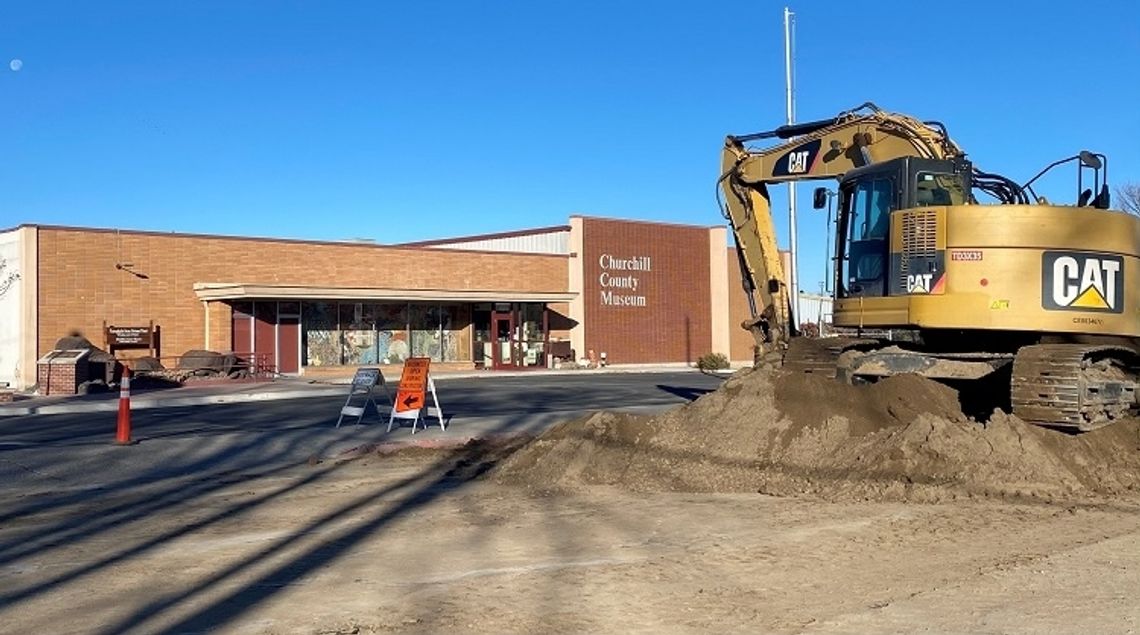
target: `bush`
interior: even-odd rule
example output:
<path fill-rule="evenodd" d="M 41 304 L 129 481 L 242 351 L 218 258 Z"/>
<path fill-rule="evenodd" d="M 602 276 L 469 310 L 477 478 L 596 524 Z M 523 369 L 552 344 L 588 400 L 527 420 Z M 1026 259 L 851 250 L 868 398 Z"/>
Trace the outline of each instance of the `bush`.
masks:
<path fill-rule="evenodd" d="M 726 369 L 730 366 L 729 361 L 725 355 L 721 353 L 708 353 L 698 359 L 697 366 L 701 371 L 708 371 Z"/>

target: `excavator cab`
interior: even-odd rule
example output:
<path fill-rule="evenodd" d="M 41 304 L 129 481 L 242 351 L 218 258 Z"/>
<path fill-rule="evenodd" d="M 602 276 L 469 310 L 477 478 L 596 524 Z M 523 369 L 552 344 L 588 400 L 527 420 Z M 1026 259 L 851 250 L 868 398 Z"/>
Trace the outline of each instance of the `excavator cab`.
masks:
<path fill-rule="evenodd" d="M 964 159 L 941 160 L 912 157 L 903 157 L 852 170 L 840 180 L 839 189 L 838 236 L 844 237 L 835 243 L 837 264 L 835 286 L 837 297 L 880 297 L 893 293 L 887 280 L 891 270 L 890 244 L 891 220 L 894 212 L 918 207 L 960 205 L 967 203 L 969 188 L 970 163 Z"/>

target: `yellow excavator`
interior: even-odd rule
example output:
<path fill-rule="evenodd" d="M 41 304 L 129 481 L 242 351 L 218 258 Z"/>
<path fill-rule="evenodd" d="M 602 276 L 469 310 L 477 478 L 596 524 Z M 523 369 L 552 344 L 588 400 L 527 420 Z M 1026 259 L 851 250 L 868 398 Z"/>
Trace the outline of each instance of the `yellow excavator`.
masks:
<path fill-rule="evenodd" d="M 941 123 L 888 112 L 868 103 L 829 119 L 783 126 L 771 131 L 726 137 L 717 189 L 719 206 L 732 228 L 752 316 L 744 325 L 756 338 L 758 363 L 778 362 L 793 371 L 825 373 L 850 382 L 864 382 L 906 372 L 954 382 L 989 381 L 1008 389 L 1008 403 L 1015 415 L 1032 423 L 1084 432 L 1132 415 L 1137 406 L 1140 355 L 1140 217 L 1110 209 L 1106 156 L 1086 151 L 1054 162 L 1024 184 L 975 168 Z M 832 322 L 840 337 L 806 338 L 797 334 L 773 224 L 767 187 L 774 183 L 837 179 Z M 1032 184 L 1050 169 L 1066 163 L 1077 164 L 1076 204 L 1055 205 L 1036 195 Z M 831 193 L 819 187 L 812 198 L 816 209 L 824 207 Z M 745 145 L 767 141 L 766 149 Z"/>

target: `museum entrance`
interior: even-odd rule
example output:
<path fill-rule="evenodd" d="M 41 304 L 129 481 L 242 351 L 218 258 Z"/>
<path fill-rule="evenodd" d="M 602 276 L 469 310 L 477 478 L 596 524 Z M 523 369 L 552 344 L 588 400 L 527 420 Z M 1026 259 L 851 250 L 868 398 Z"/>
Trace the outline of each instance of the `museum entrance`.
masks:
<path fill-rule="evenodd" d="M 475 326 L 475 358 L 477 366 L 488 369 L 547 368 L 548 331 L 548 318 L 546 305 L 542 303 L 488 303 L 475 305 L 473 314 Z"/>

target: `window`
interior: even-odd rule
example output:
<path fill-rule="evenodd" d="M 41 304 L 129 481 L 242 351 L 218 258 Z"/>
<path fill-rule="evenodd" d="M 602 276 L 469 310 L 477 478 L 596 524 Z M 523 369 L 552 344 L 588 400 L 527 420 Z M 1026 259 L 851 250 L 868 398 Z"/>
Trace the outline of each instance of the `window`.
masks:
<path fill-rule="evenodd" d="M 916 188 L 915 201 L 917 206 L 936 205 L 961 205 L 966 203 L 966 195 L 960 178 L 954 175 L 926 172 L 919 172 L 916 176 Z"/>
<path fill-rule="evenodd" d="M 868 178 L 854 183 L 846 201 L 846 215 L 848 242 L 846 246 L 846 257 L 843 265 L 846 282 L 845 296 L 882 296 L 887 262 L 887 239 L 889 235 L 890 213 L 894 207 L 894 180 L 882 176 Z"/>
<path fill-rule="evenodd" d="M 413 356 L 429 357 L 434 361 L 450 362 L 455 361 L 469 361 L 470 340 L 462 333 L 470 321 L 469 311 L 454 305 L 434 304 L 410 304 L 409 309 L 409 320 L 411 339 L 411 351 Z"/>
<path fill-rule="evenodd" d="M 302 306 L 303 350 L 303 364 L 307 366 L 340 365 L 341 359 L 340 332 L 338 326 L 338 308 L 336 302 L 304 302 Z"/>
<path fill-rule="evenodd" d="M 375 329 L 375 311 L 376 305 L 357 302 L 341 302 L 339 306 L 339 317 L 342 351 L 342 365 L 369 365 L 377 363 L 377 345 Z"/>
<path fill-rule="evenodd" d="M 381 304 L 375 306 L 375 327 L 377 331 L 376 337 L 377 357 L 381 363 L 392 364 L 400 364 L 410 356 L 408 340 L 407 306 L 404 302 L 397 304 Z"/>
<path fill-rule="evenodd" d="M 538 303 L 525 303 L 520 305 L 519 313 L 520 327 L 521 365 L 525 367 L 546 366 L 545 349 L 546 332 L 545 325 L 545 305 Z"/>
<path fill-rule="evenodd" d="M 848 223 L 850 224 L 850 240 L 884 239 L 888 237 L 890 212 L 893 206 L 893 191 L 891 179 L 876 179 L 858 183 L 853 194 L 849 200 L 850 204 Z"/>

